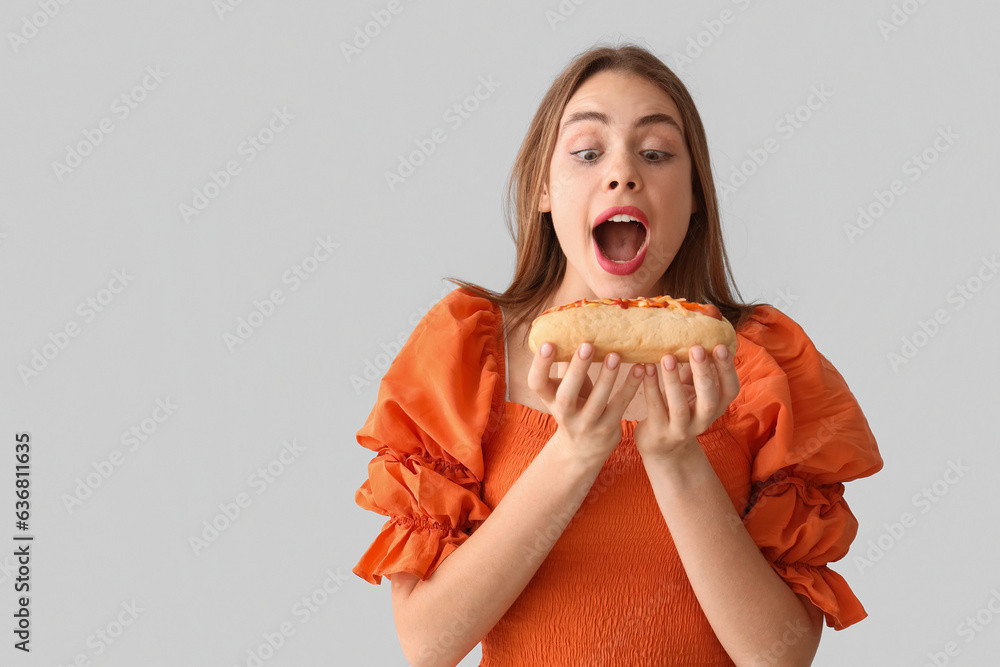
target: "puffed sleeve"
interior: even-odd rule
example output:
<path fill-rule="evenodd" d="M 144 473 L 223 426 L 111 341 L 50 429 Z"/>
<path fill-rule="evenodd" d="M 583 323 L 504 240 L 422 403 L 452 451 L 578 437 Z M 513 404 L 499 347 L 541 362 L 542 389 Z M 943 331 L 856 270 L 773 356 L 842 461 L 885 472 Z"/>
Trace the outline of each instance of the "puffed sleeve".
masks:
<path fill-rule="evenodd" d="M 389 517 L 379 534 L 352 571 L 372 584 L 380 584 L 382 575 L 406 571 L 425 579 L 452 553 L 491 512 L 479 494 L 484 472 L 481 439 L 490 422 L 501 413 L 503 397 L 498 372 L 503 363 L 503 349 L 498 349 L 497 327 L 502 321 L 490 302 L 458 288 L 442 299 L 422 318 L 383 377 L 373 409 L 356 437 L 359 444 L 378 453 L 368 466 L 368 478 L 354 495 L 359 506 Z"/>
<path fill-rule="evenodd" d="M 866 617 L 867 613 L 842 576 L 830 569 L 827 564 L 845 557 L 859 526 L 844 498 L 844 482 L 875 474 L 884 465 L 866 418 L 843 377 L 815 347 L 802 328 L 776 308 L 761 305 L 740 333 L 740 369 L 741 391 L 732 408 L 733 430 L 747 444 L 752 461 L 752 494 L 743 523 L 769 563 L 794 591 L 807 597 L 825 614 L 827 625 L 840 631 Z"/>

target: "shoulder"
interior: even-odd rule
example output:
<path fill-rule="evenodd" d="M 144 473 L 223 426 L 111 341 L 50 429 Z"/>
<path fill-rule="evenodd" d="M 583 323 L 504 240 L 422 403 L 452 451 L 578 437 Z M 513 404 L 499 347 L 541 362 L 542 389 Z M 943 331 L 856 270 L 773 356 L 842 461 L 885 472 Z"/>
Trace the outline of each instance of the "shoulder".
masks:
<path fill-rule="evenodd" d="M 751 316 L 737 331 L 738 349 L 734 360 L 741 382 L 751 382 L 777 374 L 785 375 L 791 383 L 801 385 L 816 381 L 843 380 L 834 366 L 817 348 L 805 330 L 797 322 L 777 308 L 767 305 L 757 306 Z"/>
<path fill-rule="evenodd" d="M 443 351 L 445 347 L 453 349 L 459 347 L 471 349 L 477 348 L 484 353 L 494 354 L 499 341 L 499 328 L 502 324 L 502 316 L 499 308 L 487 299 L 478 296 L 463 288 L 456 288 L 441 299 L 420 319 L 400 353 L 400 357 L 413 352 Z"/>
<path fill-rule="evenodd" d="M 778 363 L 794 362 L 804 353 L 815 350 L 815 346 L 802 327 L 790 317 L 774 306 L 762 305 L 756 307 L 750 317 L 737 331 L 738 347 L 737 357 L 739 361 L 746 362 L 763 361 L 760 357 L 768 357 Z"/>
<path fill-rule="evenodd" d="M 740 393 L 728 412 L 730 426 L 748 446 L 751 456 L 762 452 L 774 458 L 767 467 L 775 469 L 791 464 L 817 475 L 824 475 L 824 465 L 830 465 L 850 477 L 872 474 L 881 466 L 873 436 L 863 412 L 844 377 L 816 347 L 802 327 L 789 316 L 772 306 L 758 306 L 751 317 L 737 332 L 738 348 L 734 361 L 740 381 Z M 845 454 L 854 461 L 839 460 L 811 468 L 810 463 L 835 452 Z"/>
<path fill-rule="evenodd" d="M 477 297 L 463 289 L 456 289 L 437 302 L 420 320 L 382 378 L 375 404 L 364 427 L 358 433 L 359 444 L 377 451 L 389 445 L 399 451 L 416 452 L 452 463 L 461 463 L 481 479 L 483 465 L 478 443 L 489 422 L 499 417 L 503 386 L 499 376 L 503 355 L 502 342 L 498 343 L 498 325 L 503 323 L 500 314 L 488 300 Z"/>
<path fill-rule="evenodd" d="M 756 308 L 751 316 L 737 331 L 738 348 L 734 361 L 742 386 L 752 387 L 756 384 L 772 388 L 783 386 L 802 398 L 804 392 L 810 394 L 822 388 L 815 385 L 843 384 L 843 379 L 836 369 L 818 349 L 803 328 L 789 316 L 773 306 L 764 305 Z M 748 399 L 753 396 L 753 392 L 741 393 L 741 398 Z M 779 383 L 770 381 L 779 375 L 783 380 Z"/>
<path fill-rule="evenodd" d="M 499 308 L 486 298 L 477 295 L 462 287 L 458 287 L 450 292 L 438 301 L 421 320 L 427 324 L 444 324 L 451 320 L 465 320 L 471 318 L 494 321 L 500 314 Z"/>

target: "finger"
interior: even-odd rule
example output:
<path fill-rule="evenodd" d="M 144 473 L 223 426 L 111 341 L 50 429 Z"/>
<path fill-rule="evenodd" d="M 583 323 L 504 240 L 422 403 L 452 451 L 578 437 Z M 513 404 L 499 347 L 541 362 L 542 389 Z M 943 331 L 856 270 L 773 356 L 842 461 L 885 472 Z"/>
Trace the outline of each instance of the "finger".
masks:
<path fill-rule="evenodd" d="M 555 348 L 553 344 L 546 342 L 540 346 L 532 361 L 527 380 L 529 388 L 533 391 L 547 404 L 554 399 L 559 382 L 549 377 L 555 357 Z"/>
<path fill-rule="evenodd" d="M 679 376 L 683 384 L 692 384 L 693 382 L 692 372 L 690 363 L 679 363 L 678 366 Z"/>
<path fill-rule="evenodd" d="M 668 418 L 668 411 L 667 406 L 664 400 L 664 389 L 661 385 L 663 374 L 657 372 L 657 364 L 644 364 L 643 385 L 647 408 L 647 416 L 659 420 L 666 421 Z"/>
<path fill-rule="evenodd" d="M 671 355 L 667 355 L 661 360 L 660 369 L 664 386 L 664 392 L 669 420 L 681 426 L 686 425 L 690 417 L 689 407 L 683 384 L 681 380 L 676 359 Z"/>
<path fill-rule="evenodd" d="M 639 386 L 642 384 L 645 373 L 643 364 L 635 364 L 628 374 L 625 383 L 616 391 L 607 405 L 605 414 L 617 420 L 621 420 L 625 410 L 634 397 Z"/>
<path fill-rule="evenodd" d="M 727 405 L 734 400 L 739 393 L 740 389 L 739 378 L 729 351 L 727 347 L 723 345 L 717 345 L 714 351 L 719 377 L 719 381 L 722 395 Z"/>
<path fill-rule="evenodd" d="M 584 411 L 594 416 L 602 415 L 606 407 L 617 376 L 620 369 L 620 356 L 616 353 L 611 353 L 606 356 L 596 383 L 592 388 L 587 399 Z"/>
<path fill-rule="evenodd" d="M 588 370 L 593 356 L 593 345 L 589 343 L 583 343 L 578 348 L 574 355 L 564 376 L 560 382 L 555 394 L 556 403 L 566 408 L 575 408 L 580 398 L 580 394 L 586 378 L 589 382 Z"/>
<path fill-rule="evenodd" d="M 719 402 L 719 388 L 716 380 L 712 375 L 713 360 L 709 359 L 704 347 L 696 346 L 691 350 L 693 379 L 696 392 L 696 400 L 694 414 L 695 421 L 703 422 L 706 428 L 714 418 L 714 414 Z"/>
<path fill-rule="evenodd" d="M 708 378 L 715 389 L 717 397 L 720 393 L 719 382 L 719 374 L 714 356 L 709 356 L 708 350 L 706 353 L 705 370 Z"/>
<path fill-rule="evenodd" d="M 579 398 L 586 400 L 590 395 L 594 387 L 594 383 L 590 376 L 589 373 L 583 376 L 582 384 L 579 393 Z"/>

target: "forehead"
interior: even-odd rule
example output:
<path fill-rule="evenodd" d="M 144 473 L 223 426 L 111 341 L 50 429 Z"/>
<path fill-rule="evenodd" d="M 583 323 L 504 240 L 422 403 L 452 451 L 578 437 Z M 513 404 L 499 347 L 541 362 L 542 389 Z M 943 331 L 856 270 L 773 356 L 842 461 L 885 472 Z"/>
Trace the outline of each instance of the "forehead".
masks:
<path fill-rule="evenodd" d="M 631 124 L 638 119 L 655 114 L 666 114 L 675 120 L 679 130 L 683 135 L 683 129 L 679 109 L 670 96 L 658 86 L 645 78 L 633 73 L 613 71 L 602 71 L 589 78 L 580 86 L 567 103 L 560 120 L 560 135 L 570 117 L 579 117 L 582 112 L 597 112 L 608 117 L 612 124 Z"/>

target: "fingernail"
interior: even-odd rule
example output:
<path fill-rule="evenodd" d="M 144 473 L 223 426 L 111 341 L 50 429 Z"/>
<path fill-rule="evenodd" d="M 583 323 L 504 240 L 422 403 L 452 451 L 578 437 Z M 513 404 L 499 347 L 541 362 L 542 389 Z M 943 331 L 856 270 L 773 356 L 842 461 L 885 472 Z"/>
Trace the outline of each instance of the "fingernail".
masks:
<path fill-rule="evenodd" d="M 542 357 L 548 357 L 552 355 L 553 351 L 553 346 L 549 343 L 545 343 L 541 346 L 540 353 Z"/>
<path fill-rule="evenodd" d="M 644 372 L 644 365 L 640 364 L 635 364 L 633 367 L 631 372 L 632 376 L 638 378 L 642 376 Z"/>
<path fill-rule="evenodd" d="M 645 364 L 646 375 L 651 376 L 655 375 L 655 365 L 653 364 Z"/>
<path fill-rule="evenodd" d="M 676 359 L 672 355 L 668 355 L 663 358 L 662 363 L 666 370 L 671 371 L 676 368 Z"/>
<path fill-rule="evenodd" d="M 704 349 L 700 346 L 696 346 L 691 350 L 691 354 L 695 361 L 701 362 L 705 360 L 705 353 Z"/>
<path fill-rule="evenodd" d="M 589 358 L 593 352 L 593 346 L 589 343 L 585 343 L 580 346 L 579 354 L 580 358 L 585 359 Z"/>
<path fill-rule="evenodd" d="M 617 354 L 611 353 L 613 354 L 609 354 L 606 360 L 607 367 L 610 369 L 614 369 L 618 367 L 620 359 Z"/>
<path fill-rule="evenodd" d="M 719 348 L 717 354 L 718 359 L 722 360 L 726 360 L 729 356 L 729 352 L 728 348 L 724 346 L 720 346 L 720 350 Z"/>

